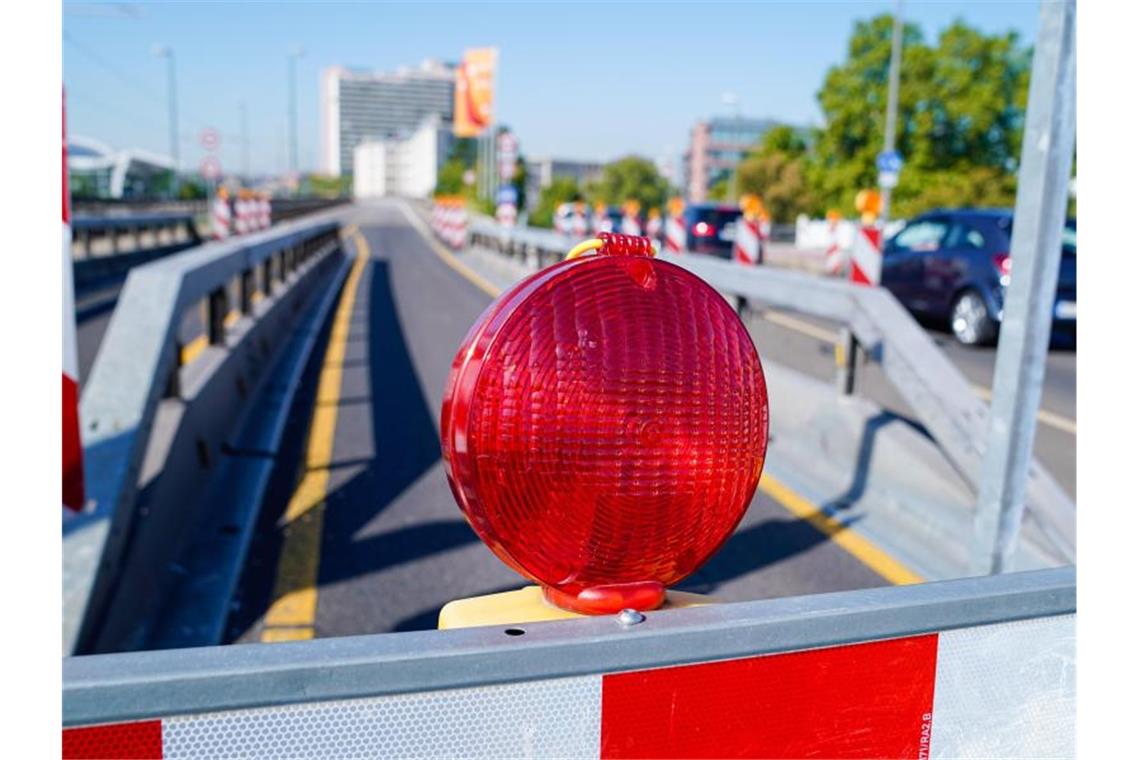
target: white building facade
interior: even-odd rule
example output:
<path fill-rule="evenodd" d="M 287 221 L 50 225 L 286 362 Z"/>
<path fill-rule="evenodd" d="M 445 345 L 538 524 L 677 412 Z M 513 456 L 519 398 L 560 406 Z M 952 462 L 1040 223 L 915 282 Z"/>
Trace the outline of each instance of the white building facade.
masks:
<path fill-rule="evenodd" d="M 451 135 L 449 126 L 445 126 L 437 114 L 425 119 L 411 135 L 403 139 L 371 140 L 358 145 L 353 149 L 352 166 L 354 197 L 361 199 L 394 196 L 425 198 L 430 196 L 435 187 L 439 169 L 450 146 Z"/>

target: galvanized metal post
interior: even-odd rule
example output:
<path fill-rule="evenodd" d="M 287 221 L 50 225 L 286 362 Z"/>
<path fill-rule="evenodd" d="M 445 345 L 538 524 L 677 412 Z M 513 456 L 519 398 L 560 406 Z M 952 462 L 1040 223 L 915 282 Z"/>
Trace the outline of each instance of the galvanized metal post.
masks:
<path fill-rule="evenodd" d="M 977 574 L 1009 571 L 1025 506 L 1026 488 L 1052 318 L 1075 137 L 1075 1 L 1042 2 L 1023 138 L 1011 252 L 1013 267 L 1003 312 L 1003 322 L 996 359 L 987 448 L 984 457 L 981 484 L 975 516 L 970 569 Z"/>
<path fill-rule="evenodd" d="M 838 392 L 842 395 L 851 396 L 854 391 L 856 368 L 856 361 L 858 353 L 858 343 L 853 331 L 847 326 L 842 326 L 839 331 L 834 348 L 836 368 L 836 384 Z"/>
<path fill-rule="evenodd" d="M 885 129 L 885 152 L 894 152 L 896 145 L 896 134 L 899 82 L 901 62 L 901 48 L 903 27 L 902 10 L 902 0 L 898 0 L 894 17 L 888 87 L 888 99 Z M 885 185 L 880 187 L 881 199 L 881 218 L 884 222 L 890 219 L 891 188 Z"/>

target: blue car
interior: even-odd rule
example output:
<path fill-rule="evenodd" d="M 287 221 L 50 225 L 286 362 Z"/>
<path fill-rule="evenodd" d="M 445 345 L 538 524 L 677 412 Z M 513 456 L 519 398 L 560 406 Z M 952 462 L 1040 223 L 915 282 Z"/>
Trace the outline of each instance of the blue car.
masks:
<path fill-rule="evenodd" d="M 996 340 L 1001 321 L 1005 293 L 1011 271 L 1010 246 L 1014 216 L 1010 209 L 961 209 L 930 212 L 912 219 L 884 245 L 881 283 L 915 316 L 948 326 L 959 343 L 972 346 L 992 344 Z M 1076 222 L 1068 220 L 1062 237 L 1062 256 L 1054 300 L 1053 333 L 1059 339 L 1076 341 Z"/>

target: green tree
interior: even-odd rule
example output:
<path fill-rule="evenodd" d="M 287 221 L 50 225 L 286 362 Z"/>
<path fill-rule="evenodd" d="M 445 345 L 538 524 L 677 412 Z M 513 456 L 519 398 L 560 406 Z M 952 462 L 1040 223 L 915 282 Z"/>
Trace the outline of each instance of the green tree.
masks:
<path fill-rule="evenodd" d="M 900 216 L 912 215 L 937 205 L 1010 205 L 1014 197 L 1012 177 L 1016 171 L 1027 93 L 1030 53 L 1012 33 L 989 36 L 958 21 L 943 31 L 934 47 L 925 43 L 918 26 L 904 24 L 898 109 L 897 146 L 906 163 L 892 197 L 892 214 Z M 850 211 L 857 190 L 878 184 L 874 157 L 882 150 L 893 18 L 889 14 L 858 22 L 848 46 L 847 61 L 829 70 L 817 97 L 826 122 L 815 139 L 806 175 L 819 209 L 830 206 Z"/>
<path fill-rule="evenodd" d="M 439 170 L 435 190 L 435 195 L 457 195 L 463 193 L 465 186 L 463 180 L 463 175 L 467 169 L 460 158 L 451 158 L 442 165 Z"/>
<path fill-rule="evenodd" d="M 600 180 L 587 186 L 587 196 L 591 203 L 601 202 L 610 205 L 619 205 L 628 199 L 635 199 L 640 202 L 643 211 L 655 207 L 662 207 L 669 193 L 668 182 L 659 174 L 655 165 L 650 161 L 640 157 L 630 156 L 610 163 L 605 166 Z"/>
<path fill-rule="evenodd" d="M 737 169 L 740 193 L 752 193 L 760 195 L 774 222 L 793 222 L 798 214 L 812 212 L 815 206 L 814 195 L 808 183 L 807 162 L 807 144 L 801 133 L 791 126 L 780 125 L 767 132 L 758 145 L 740 164 Z"/>
<path fill-rule="evenodd" d="M 534 211 L 530 216 L 529 221 L 530 226 L 549 228 L 553 227 L 553 216 L 557 206 L 562 203 L 582 200 L 582 194 L 579 189 L 577 182 L 571 177 L 555 177 L 549 186 L 542 189 Z"/>

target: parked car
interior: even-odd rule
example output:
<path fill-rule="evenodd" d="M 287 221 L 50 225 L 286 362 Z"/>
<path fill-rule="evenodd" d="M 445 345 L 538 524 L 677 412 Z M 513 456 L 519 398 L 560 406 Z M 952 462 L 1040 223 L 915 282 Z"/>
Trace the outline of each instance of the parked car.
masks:
<path fill-rule="evenodd" d="M 686 249 L 693 252 L 712 255 L 731 260 L 737 222 L 742 214 L 740 208 L 730 205 L 708 203 L 688 204 L 683 212 L 686 240 Z"/>
<path fill-rule="evenodd" d="M 985 345 L 995 342 L 1002 317 L 1005 293 L 1011 272 L 1010 246 L 1014 216 L 1010 209 L 959 209 L 926 213 L 911 220 L 884 245 L 881 283 L 914 315 L 945 323 L 959 342 L 966 345 Z M 1053 298 L 1053 334 L 1076 340 L 1076 222 L 1069 219 L 1063 233 L 1060 271 Z"/>

